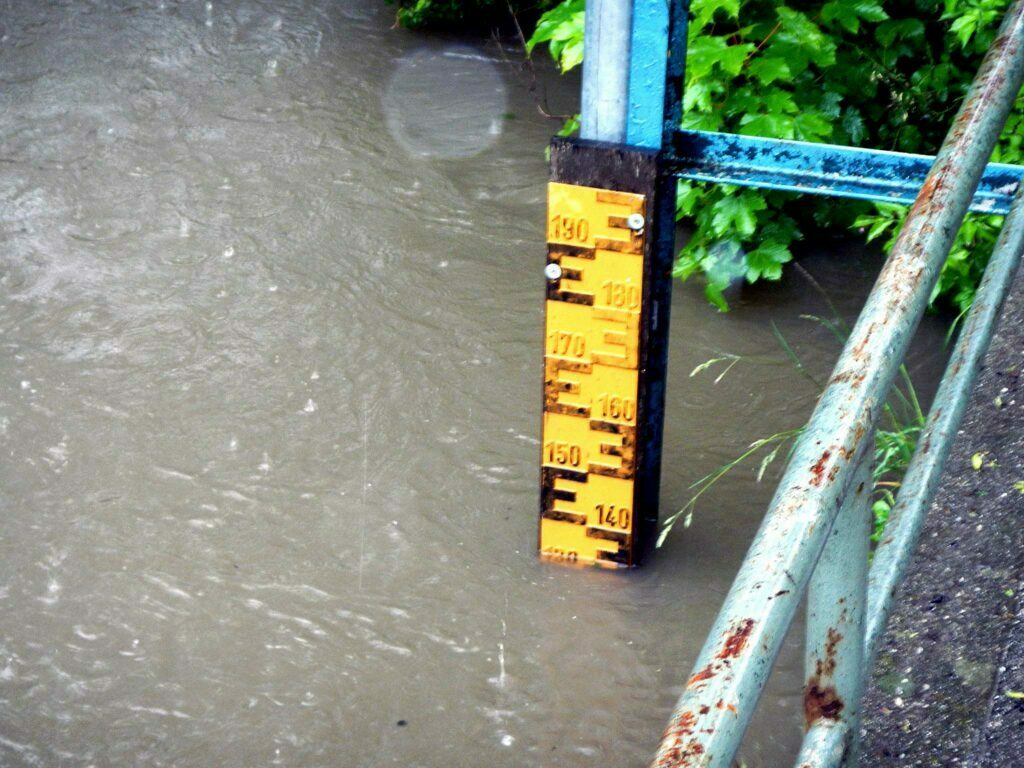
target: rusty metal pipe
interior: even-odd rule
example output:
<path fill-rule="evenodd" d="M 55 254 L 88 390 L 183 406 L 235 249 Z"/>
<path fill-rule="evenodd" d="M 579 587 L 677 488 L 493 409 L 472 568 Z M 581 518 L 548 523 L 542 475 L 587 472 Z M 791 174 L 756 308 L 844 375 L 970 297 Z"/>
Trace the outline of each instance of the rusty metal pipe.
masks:
<path fill-rule="evenodd" d="M 932 404 L 926 424 L 918 440 L 918 447 L 904 477 L 884 537 L 876 551 L 869 577 L 868 620 L 865 641 L 865 661 L 870 664 L 887 621 L 897 587 L 901 582 L 914 550 L 928 507 L 938 485 L 957 428 L 970 399 L 970 393 L 996 325 L 999 313 L 1020 264 L 1024 245 L 1024 191 L 1018 191 L 959 337 L 957 345 Z"/>
<path fill-rule="evenodd" d="M 870 532 L 873 454 L 865 453 L 843 505 L 833 525 L 808 586 L 805 660 L 804 719 L 807 735 L 824 725 L 845 725 L 846 742 L 841 752 L 843 759 L 836 766 L 854 766 L 858 752 L 864 665 L 862 661 Z"/>
<path fill-rule="evenodd" d="M 798 442 L 767 513 L 672 714 L 653 763 L 658 768 L 730 765 L 783 641 L 862 454 L 871 448 L 866 439 L 872 432 L 940 270 L 1024 77 L 1024 0 L 1014 0 L 941 149 L 807 427 Z"/>

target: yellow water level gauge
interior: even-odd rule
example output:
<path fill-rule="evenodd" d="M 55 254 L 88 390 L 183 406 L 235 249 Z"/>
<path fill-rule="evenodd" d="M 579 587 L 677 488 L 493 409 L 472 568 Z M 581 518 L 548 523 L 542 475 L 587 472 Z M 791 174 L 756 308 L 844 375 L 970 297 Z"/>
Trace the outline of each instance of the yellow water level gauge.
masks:
<path fill-rule="evenodd" d="M 557 561 L 616 567 L 634 565 L 638 517 L 636 513 L 638 425 L 641 416 L 640 361 L 642 320 L 644 313 L 646 195 L 552 182 L 548 188 L 545 338 L 541 473 L 540 556 Z"/>

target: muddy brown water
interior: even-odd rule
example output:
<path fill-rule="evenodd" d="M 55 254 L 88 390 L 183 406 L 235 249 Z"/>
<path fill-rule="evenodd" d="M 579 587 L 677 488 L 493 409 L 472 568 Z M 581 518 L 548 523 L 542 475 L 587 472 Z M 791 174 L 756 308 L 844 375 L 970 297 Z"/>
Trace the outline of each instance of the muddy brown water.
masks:
<path fill-rule="evenodd" d="M 765 507 L 776 470 L 760 485 L 749 467 L 705 497 L 691 528 L 673 535 L 648 566 L 628 574 L 569 569 L 539 563 L 535 557 L 545 168 L 543 147 L 556 126 L 538 114 L 512 50 L 392 30 L 393 10 L 374 0 L 257 2 L 3 2 L 0 17 L 0 761 L 4 766 L 466 766 L 644 766 Z M 799 315 L 826 311 L 809 280 L 794 272 L 778 286 L 736 294 L 728 316 L 709 310 L 696 286 L 677 285 L 674 301 L 663 499 L 667 513 L 686 503 L 688 485 L 759 437 L 800 423 L 814 403 L 815 387 L 795 373 L 772 336 L 773 321 L 820 377 L 838 352 L 828 333 Z M 741 755 L 749 766 L 777 765 L 795 747 L 800 721 L 799 631 L 788 643 Z M 880 261 L 853 243 L 808 247 L 803 264 L 848 317 L 854 317 Z M 540 63 L 539 82 L 554 110 L 572 110 L 576 85 Z M 940 356 L 938 322 L 929 321 L 927 350 L 912 365 L 927 390 Z M 745 356 L 721 382 L 689 371 L 722 352 Z"/>

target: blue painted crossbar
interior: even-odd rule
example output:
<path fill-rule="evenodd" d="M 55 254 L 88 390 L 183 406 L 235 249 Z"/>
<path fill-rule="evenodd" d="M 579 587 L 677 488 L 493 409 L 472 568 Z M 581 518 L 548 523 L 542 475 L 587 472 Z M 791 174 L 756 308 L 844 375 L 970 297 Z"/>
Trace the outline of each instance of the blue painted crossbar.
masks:
<path fill-rule="evenodd" d="M 673 173 L 684 179 L 904 204 L 913 203 L 934 160 L 930 156 L 711 132 L 680 130 L 673 135 L 668 162 Z M 1024 167 L 991 162 L 987 167 L 969 209 L 976 212 L 1006 215 L 1012 198 L 1024 176 Z"/>

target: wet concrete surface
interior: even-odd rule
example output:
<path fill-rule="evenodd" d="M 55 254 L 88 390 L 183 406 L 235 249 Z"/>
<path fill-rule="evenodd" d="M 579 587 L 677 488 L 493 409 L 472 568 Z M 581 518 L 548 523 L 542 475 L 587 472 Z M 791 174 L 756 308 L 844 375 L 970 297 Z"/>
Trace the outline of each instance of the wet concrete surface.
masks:
<path fill-rule="evenodd" d="M 1007 768 L 1024 764 L 1024 695 L 1024 649 L 1024 616 L 1021 599 L 1024 577 L 1024 484 L 1024 390 L 1024 271 L 1016 278 L 961 427 L 951 450 L 943 483 L 932 505 L 912 565 L 898 595 L 866 698 L 862 765 L 907 766 L 970 766 L 980 768 Z M 971 464 L 975 454 L 981 454 L 981 470 Z"/>

